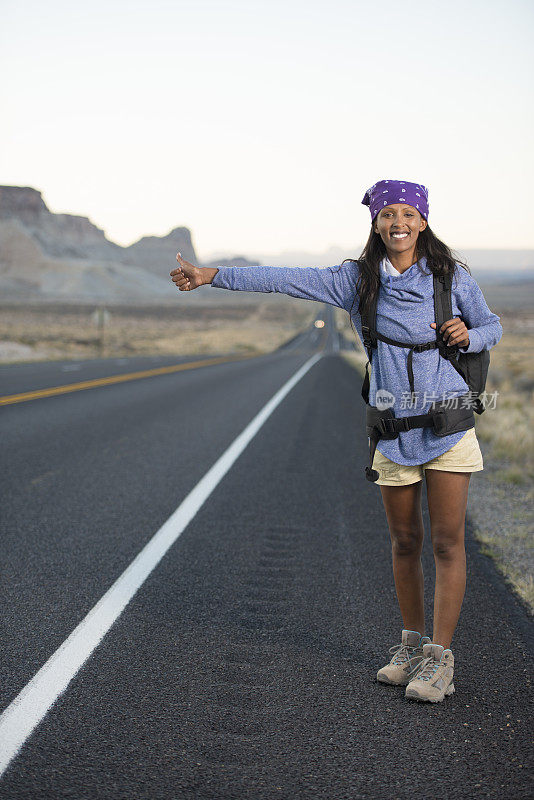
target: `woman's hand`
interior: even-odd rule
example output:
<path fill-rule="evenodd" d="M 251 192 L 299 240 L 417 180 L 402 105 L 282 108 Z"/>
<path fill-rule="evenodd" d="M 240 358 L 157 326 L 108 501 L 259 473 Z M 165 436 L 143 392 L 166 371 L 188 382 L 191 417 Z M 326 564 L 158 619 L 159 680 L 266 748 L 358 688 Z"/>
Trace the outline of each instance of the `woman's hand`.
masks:
<path fill-rule="evenodd" d="M 180 291 L 189 291 L 203 285 L 203 270 L 184 260 L 179 252 L 176 258 L 180 266 L 170 272 L 172 280 Z"/>
<path fill-rule="evenodd" d="M 468 346 L 470 342 L 469 338 L 469 334 L 464 322 L 459 317 L 455 317 L 445 322 L 444 322 L 440 329 L 444 340 L 448 346 L 458 345 L 460 347 L 464 347 Z M 436 328 L 436 323 L 430 323 L 431 327 Z"/>

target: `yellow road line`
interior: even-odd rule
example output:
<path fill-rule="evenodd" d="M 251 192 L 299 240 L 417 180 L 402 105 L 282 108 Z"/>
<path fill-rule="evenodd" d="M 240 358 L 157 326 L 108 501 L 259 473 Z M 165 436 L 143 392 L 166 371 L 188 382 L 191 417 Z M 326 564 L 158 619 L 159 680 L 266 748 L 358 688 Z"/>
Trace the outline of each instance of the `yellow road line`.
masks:
<path fill-rule="evenodd" d="M 0 406 L 18 403 L 41 398 L 48 397 L 103 386 L 161 375 L 204 366 L 243 360 L 254 356 L 253 354 L 234 358 L 215 358 L 147 370 L 95 379 L 49 388 L 0 397 Z"/>

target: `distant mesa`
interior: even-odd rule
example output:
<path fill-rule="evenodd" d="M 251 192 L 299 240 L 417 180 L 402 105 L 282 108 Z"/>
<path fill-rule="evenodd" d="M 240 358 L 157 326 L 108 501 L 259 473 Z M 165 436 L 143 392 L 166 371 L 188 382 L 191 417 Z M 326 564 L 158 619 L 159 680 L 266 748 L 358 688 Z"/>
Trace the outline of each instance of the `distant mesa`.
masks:
<path fill-rule="evenodd" d="M 127 264 L 134 264 L 148 268 L 153 248 L 158 248 L 158 254 L 161 258 L 161 248 L 166 246 L 170 252 L 176 245 L 188 260 L 196 259 L 190 232 L 186 227 L 177 228 L 165 237 L 145 237 L 129 247 L 123 247 L 107 239 L 104 231 L 96 226 L 86 217 L 67 214 L 56 214 L 49 211 L 40 192 L 30 187 L 0 186 L 0 220 L 18 220 L 31 233 L 41 246 L 45 255 L 57 258 L 72 258 L 112 260 Z"/>
<path fill-rule="evenodd" d="M 19 219 L 24 223 L 28 225 L 34 223 L 42 214 L 50 213 L 47 208 L 42 198 L 41 193 L 30 187 L 0 186 L 0 219 L 15 217 Z"/>
<path fill-rule="evenodd" d="M 39 191 L 31 187 L 0 186 L 0 290 L 5 299 L 69 299 L 80 301 L 128 302 L 174 300 L 180 296 L 167 275 L 175 265 L 175 253 L 180 251 L 186 260 L 199 264 L 188 227 L 176 227 L 166 236 L 145 236 L 128 247 L 122 247 L 107 238 L 104 231 L 92 223 L 87 217 L 50 212 Z M 216 300 L 215 293 L 205 294 L 210 287 L 200 287 L 187 301 Z M 242 258 L 232 260 L 232 264 L 245 266 L 254 263 Z M 220 303 L 223 292 L 219 291 L 217 299 Z"/>

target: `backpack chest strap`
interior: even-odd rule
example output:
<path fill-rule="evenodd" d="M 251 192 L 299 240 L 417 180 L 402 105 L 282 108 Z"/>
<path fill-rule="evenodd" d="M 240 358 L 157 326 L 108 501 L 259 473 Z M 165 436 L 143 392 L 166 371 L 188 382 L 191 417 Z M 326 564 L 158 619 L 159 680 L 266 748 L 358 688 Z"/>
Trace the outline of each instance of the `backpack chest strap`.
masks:
<path fill-rule="evenodd" d="M 372 347 L 376 347 L 378 339 L 387 344 L 408 349 L 407 367 L 410 389 L 412 395 L 412 399 L 415 391 L 414 383 L 413 362 L 413 352 L 422 352 L 438 348 L 443 356 L 448 359 L 449 354 L 456 351 L 456 347 L 447 347 L 443 341 L 439 340 L 435 340 L 425 343 L 417 344 L 402 342 L 390 338 L 376 331 L 372 331 L 366 326 L 362 326 L 362 331 L 364 340 L 364 344 L 368 350 L 369 356 L 372 355 Z M 363 399 L 368 403 L 369 378 L 368 371 L 368 365 L 371 361 L 370 357 L 366 365 L 366 373 L 362 395 Z"/>

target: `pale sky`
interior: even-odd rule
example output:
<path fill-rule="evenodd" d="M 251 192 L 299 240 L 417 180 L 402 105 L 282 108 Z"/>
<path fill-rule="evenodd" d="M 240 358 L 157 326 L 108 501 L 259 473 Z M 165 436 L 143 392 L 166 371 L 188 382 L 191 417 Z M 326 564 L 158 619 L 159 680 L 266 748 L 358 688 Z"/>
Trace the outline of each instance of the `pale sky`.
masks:
<path fill-rule="evenodd" d="M 322 251 L 332 246 L 352 248 L 368 239 L 370 210 L 360 203 L 367 188 L 380 179 L 411 180 L 429 188 L 430 226 L 451 248 L 534 248 L 533 150 L 534 4 L 529 0 L 365 0 L 93 0 L 85 4 L 64 0 L 0 0 L 0 109 L 0 183 L 38 188 L 52 211 L 85 215 L 123 246 L 149 234 L 164 235 L 177 226 L 189 227 L 200 260 L 214 252 L 236 254 L 290 250 Z"/>

